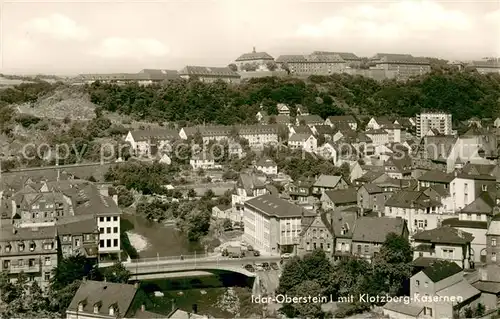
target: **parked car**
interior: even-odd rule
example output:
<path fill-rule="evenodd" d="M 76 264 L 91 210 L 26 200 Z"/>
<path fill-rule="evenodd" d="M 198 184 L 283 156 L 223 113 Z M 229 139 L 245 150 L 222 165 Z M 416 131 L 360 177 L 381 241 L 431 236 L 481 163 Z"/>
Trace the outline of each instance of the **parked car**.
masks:
<path fill-rule="evenodd" d="M 257 257 L 260 256 L 260 252 L 258 250 L 254 250 L 253 253 L 253 255 Z"/>
<path fill-rule="evenodd" d="M 255 268 L 250 264 L 248 264 L 244 266 L 244 270 L 245 269 L 250 272 L 255 272 Z"/>
<path fill-rule="evenodd" d="M 261 266 L 265 269 L 263 270 L 270 270 L 271 268 L 269 264 L 270 263 L 265 262 L 261 264 L 263 265 Z"/>
<path fill-rule="evenodd" d="M 285 253 L 281 255 L 281 258 L 286 259 L 287 259 L 291 258 L 291 254 L 289 253 Z"/>
<path fill-rule="evenodd" d="M 260 263 L 256 263 L 255 265 L 255 269 L 258 271 L 263 271 L 264 269 L 262 264 Z"/>
<path fill-rule="evenodd" d="M 273 262 L 271 264 L 270 262 L 270 267 L 274 270 L 279 270 L 279 267 L 277 263 Z"/>

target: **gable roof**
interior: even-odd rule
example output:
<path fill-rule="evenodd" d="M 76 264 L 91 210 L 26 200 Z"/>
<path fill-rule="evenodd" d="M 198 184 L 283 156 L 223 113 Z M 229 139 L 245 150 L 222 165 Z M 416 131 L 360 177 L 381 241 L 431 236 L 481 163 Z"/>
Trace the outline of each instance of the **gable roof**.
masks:
<path fill-rule="evenodd" d="M 426 154 L 428 159 L 433 160 L 438 160 L 442 161 L 447 159 L 450 155 L 453 148 L 457 142 L 458 138 L 453 136 L 427 136 L 424 138 L 425 144 L 425 148 Z"/>
<path fill-rule="evenodd" d="M 314 137 L 312 133 L 308 134 L 309 133 L 295 133 L 297 134 L 292 134 L 289 139 L 289 143 L 290 141 L 295 142 L 303 142 L 307 141 L 310 137 Z"/>
<path fill-rule="evenodd" d="M 247 196 L 253 196 L 253 190 L 256 189 L 260 189 L 265 188 L 265 183 L 255 175 L 253 174 L 241 173 L 238 180 L 237 184 L 237 188 L 238 187 L 245 189 Z"/>
<path fill-rule="evenodd" d="M 361 59 L 353 53 L 349 52 L 339 52 L 321 51 L 315 51 L 311 54 L 316 55 L 339 55 L 342 59 L 347 60 L 356 61 L 360 61 Z"/>
<path fill-rule="evenodd" d="M 176 130 L 162 129 L 151 129 L 149 130 L 140 130 L 130 131 L 130 133 L 135 141 L 146 141 L 152 139 L 162 140 L 173 139 L 179 138 L 179 134 Z"/>
<path fill-rule="evenodd" d="M 425 275 L 435 283 L 461 272 L 462 271 L 461 267 L 454 262 L 449 261 L 445 260 L 437 260 L 431 264 L 431 266 L 424 268 L 422 271 Z"/>
<path fill-rule="evenodd" d="M 452 227 L 446 226 L 441 227 L 437 228 L 420 232 L 413 235 L 413 239 L 416 241 L 421 241 L 434 243 L 453 244 L 466 244 L 471 242 L 475 237 L 471 234 Z"/>
<path fill-rule="evenodd" d="M 331 214 L 331 222 L 333 230 L 335 237 L 351 238 L 354 230 L 358 212 L 354 211 L 339 209 L 335 209 Z M 344 234 L 341 233 L 343 227 L 348 231 Z"/>
<path fill-rule="evenodd" d="M 420 181 L 426 181 L 440 183 L 444 183 L 448 184 L 449 183 L 454 179 L 454 175 L 453 174 L 449 174 L 443 171 L 437 170 L 431 170 L 426 172 L 417 179 Z"/>
<path fill-rule="evenodd" d="M 185 66 L 179 73 L 180 75 L 199 76 L 216 76 L 225 77 L 240 78 L 240 75 L 236 72 L 232 71 L 229 67 L 215 67 L 195 66 Z"/>
<path fill-rule="evenodd" d="M 325 195 L 335 204 L 338 205 L 354 203 L 357 203 L 357 190 L 354 188 L 350 188 L 346 189 L 334 190 L 325 191 Z"/>
<path fill-rule="evenodd" d="M 400 218 L 382 217 L 361 217 L 356 220 L 355 226 L 352 238 L 353 241 L 365 242 L 380 243 L 385 242 L 386 238 L 390 233 L 394 233 L 398 235 L 402 235 L 406 227 L 406 223 L 404 219 Z"/>
<path fill-rule="evenodd" d="M 418 208 L 424 208 L 442 205 L 438 202 L 433 200 L 423 193 L 423 191 L 412 191 L 403 189 L 393 194 L 387 201 L 385 205 L 390 207 L 413 208 L 411 207 Z"/>
<path fill-rule="evenodd" d="M 315 187 L 333 188 L 342 180 L 342 176 L 338 175 L 329 175 L 321 174 L 313 185 Z"/>
<path fill-rule="evenodd" d="M 260 52 L 252 51 L 254 52 L 246 53 L 245 53 L 240 56 L 235 60 L 236 62 L 245 61 L 264 60 L 274 61 L 274 58 L 266 52 Z"/>
<path fill-rule="evenodd" d="M 307 124 L 323 123 L 325 121 L 318 115 L 312 114 L 310 115 L 301 115 L 297 116 L 297 121 L 298 119 L 299 123 L 303 121 Z"/>
<path fill-rule="evenodd" d="M 133 285 L 107 282 L 101 282 L 88 280 L 82 282 L 71 302 L 67 310 L 74 312 L 78 311 L 78 306 L 81 301 L 84 305 L 83 312 L 89 313 L 93 313 L 94 305 L 100 304 L 99 315 L 109 316 L 109 307 L 117 306 L 120 317 L 124 317 L 129 309 L 136 294 L 137 290 Z"/>
<path fill-rule="evenodd" d="M 473 202 L 466 206 L 461 210 L 461 212 L 466 213 L 484 213 L 488 215 L 493 215 L 493 209 L 495 206 L 495 200 L 491 198 L 490 194 L 487 192 L 482 192 Z"/>
<path fill-rule="evenodd" d="M 362 186 L 365 190 L 366 190 L 368 194 L 382 193 L 383 191 L 383 189 L 375 184 L 369 183 L 367 183 Z"/>
<path fill-rule="evenodd" d="M 353 115 L 345 115 L 343 116 L 330 116 L 326 119 L 328 120 L 332 123 L 337 123 L 341 122 L 350 123 L 357 123 L 357 122 Z"/>

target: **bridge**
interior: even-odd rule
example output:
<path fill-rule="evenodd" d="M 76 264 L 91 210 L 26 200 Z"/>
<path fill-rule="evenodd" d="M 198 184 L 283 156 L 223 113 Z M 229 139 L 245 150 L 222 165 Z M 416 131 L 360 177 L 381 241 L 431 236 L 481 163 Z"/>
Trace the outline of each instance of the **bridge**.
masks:
<path fill-rule="evenodd" d="M 280 262 L 281 256 L 267 256 L 236 258 L 223 257 L 216 255 L 205 254 L 199 255 L 194 255 L 167 257 L 148 258 L 138 259 L 131 259 L 122 264 L 131 272 L 133 277 L 144 275 L 179 272 L 204 271 L 219 270 L 238 273 L 250 277 L 255 277 L 255 274 L 246 270 L 243 265 L 257 263 L 270 262 Z"/>

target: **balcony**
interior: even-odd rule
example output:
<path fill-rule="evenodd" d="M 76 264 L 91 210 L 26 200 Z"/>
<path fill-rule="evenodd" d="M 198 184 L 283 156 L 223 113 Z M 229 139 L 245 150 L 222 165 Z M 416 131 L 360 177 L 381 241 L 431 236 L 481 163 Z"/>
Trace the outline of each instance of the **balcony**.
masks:
<path fill-rule="evenodd" d="M 22 266 L 16 265 L 11 265 L 10 268 L 11 269 L 7 268 L 11 274 L 15 274 L 23 272 L 26 273 L 37 273 L 41 272 L 41 265 L 40 263 L 36 263 L 31 265 L 27 264 L 23 264 Z"/>

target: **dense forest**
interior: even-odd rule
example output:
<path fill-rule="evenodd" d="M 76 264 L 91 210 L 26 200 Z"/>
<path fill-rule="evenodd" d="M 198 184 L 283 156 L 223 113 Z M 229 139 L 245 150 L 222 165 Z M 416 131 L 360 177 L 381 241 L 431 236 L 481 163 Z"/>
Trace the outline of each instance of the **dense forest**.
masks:
<path fill-rule="evenodd" d="M 344 74 L 336 74 L 329 76 L 311 76 L 305 81 L 292 78 L 281 78 L 272 77 L 253 79 L 240 85 L 230 85 L 220 82 L 208 84 L 197 81 L 179 81 L 160 86 L 143 87 L 136 85 L 120 86 L 95 82 L 87 87 L 93 102 L 107 110 L 136 116 L 141 119 L 156 121 L 182 121 L 194 123 L 215 123 L 219 124 L 252 123 L 261 103 L 269 114 L 276 114 L 276 103 L 299 104 L 307 106 L 312 114 L 317 114 L 324 118 L 333 115 L 351 114 L 413 116 L 422 109 L 433 109 L 451 112 L 455 120 L 464 120 L 474 116 L 481 118 L 492 118 L 498 115 L 500 103 L 500 75 L 496 74 L 481 75 L 475 71 L 436 70 L 431 73 L 402 83 L 392 80 L 380 82 L 364 77 Z"/>

